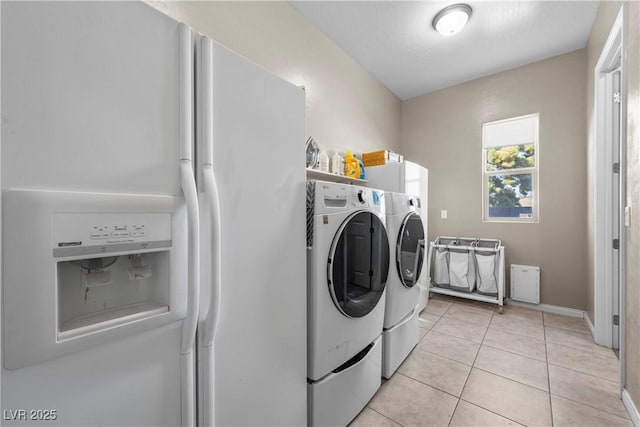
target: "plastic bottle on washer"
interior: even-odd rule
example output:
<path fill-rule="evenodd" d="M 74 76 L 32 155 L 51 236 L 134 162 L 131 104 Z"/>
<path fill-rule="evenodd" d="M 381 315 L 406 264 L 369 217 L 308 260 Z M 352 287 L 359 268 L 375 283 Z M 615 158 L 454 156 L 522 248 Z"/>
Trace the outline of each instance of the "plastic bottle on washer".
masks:
<path fill-rule="evenodd" d="M 360 164 L 358 160 L 351 151 L 346 153 L 344 160 L 344 175 L 350 177 L 359 179 L 361 174 Z"/>
<path fill-rule="evenodd" d="M 331 159 L 331 172 L 338 175 L 341 174 L 341 161 L 339 153 L 336 151 L 333 155 Z"/>
<path fill-rule="evenodd" d="M 319 156 L 319 170 L 323 172 L 329 172 L 329 160 L 328 156 L 324 150 L 321 150 Z"/>

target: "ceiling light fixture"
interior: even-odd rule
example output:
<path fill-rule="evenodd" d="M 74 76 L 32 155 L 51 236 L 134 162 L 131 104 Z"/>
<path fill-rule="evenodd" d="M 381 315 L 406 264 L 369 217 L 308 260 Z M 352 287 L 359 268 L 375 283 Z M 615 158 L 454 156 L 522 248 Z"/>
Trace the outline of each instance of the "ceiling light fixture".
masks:
<path fill-rule="evenodd" d="M 462 30 L 472 15 L 472 8 L 466 4 L 455 4 L 446 7 L 438 12 L 435 16 L 432 22 L 432 25 L 435 30 L 444 36 L 450 36 L 455 34 Z"/>

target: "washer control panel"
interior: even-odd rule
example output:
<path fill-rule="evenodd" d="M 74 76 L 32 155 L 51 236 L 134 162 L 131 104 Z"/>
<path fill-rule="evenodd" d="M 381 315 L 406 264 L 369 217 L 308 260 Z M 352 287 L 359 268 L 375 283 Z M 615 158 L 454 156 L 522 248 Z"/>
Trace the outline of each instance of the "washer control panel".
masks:
<path fill-rule="evenodd" d="M 353 187 L 351 190 L 350 198 L 351 202 L 350 205 L 354 207 L 364 207 L 372 209 L 377 212 L 384 213 L 384 191 L 363 187 Z"/>

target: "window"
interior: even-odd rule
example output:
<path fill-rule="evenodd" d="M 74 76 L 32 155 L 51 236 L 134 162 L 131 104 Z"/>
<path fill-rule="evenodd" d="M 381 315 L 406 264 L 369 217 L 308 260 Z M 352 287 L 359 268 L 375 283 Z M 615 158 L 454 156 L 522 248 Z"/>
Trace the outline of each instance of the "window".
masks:
<path fill-rule="evenodd" d="M 538 146 L 538 134 L 539 114 L 533 114 L 483 124 L 483 221 L 524 222 L 538 222 L 538 169 L 539 165 Z"/>

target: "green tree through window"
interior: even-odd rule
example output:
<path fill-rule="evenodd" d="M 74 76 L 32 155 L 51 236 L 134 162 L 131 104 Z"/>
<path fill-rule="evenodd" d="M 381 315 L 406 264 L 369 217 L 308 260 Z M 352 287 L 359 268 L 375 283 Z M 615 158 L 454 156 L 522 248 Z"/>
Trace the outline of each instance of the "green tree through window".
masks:
<path fill-rule="evenodd" d="M 537 196 L 536 192 L 538 167 L 537 156 L 538 114 L 525 116 L 488 123 L 483 126 L 483 147 L 484 205 L 483 216 L 485 220 L 500 220 L 537 221 Z"/>
<path fill-rule="evenodd" d="M 500 207 L 504 208 L 521 206 L 520 199 L 527 199 L 531 197 L 532 187 L 531 174 L 521 174 L 519 175 L 495 175 L 489 176 L 489 203 L 490 207 Z M 523 144 L 523 145 L 492 148 L 487 151 L 487 171 L 495 171 L 535 167 L 535 148 L 534 144 Z"/>

